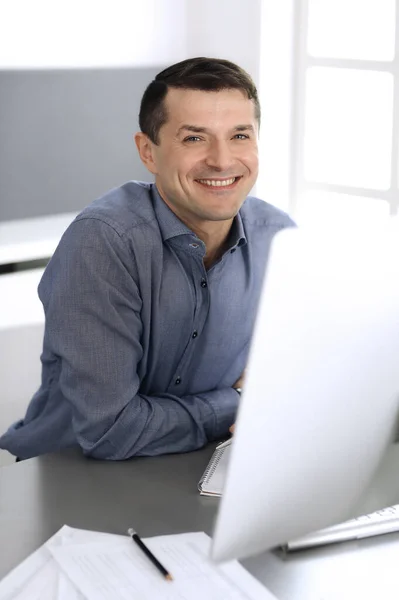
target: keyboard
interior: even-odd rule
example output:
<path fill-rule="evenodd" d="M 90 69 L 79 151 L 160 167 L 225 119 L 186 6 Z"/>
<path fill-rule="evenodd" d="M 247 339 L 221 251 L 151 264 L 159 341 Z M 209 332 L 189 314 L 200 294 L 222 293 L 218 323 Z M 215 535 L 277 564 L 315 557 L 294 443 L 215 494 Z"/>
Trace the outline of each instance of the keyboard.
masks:
<path fill-rule="evenodd" d="M 302 549 L 311 547 L 321 545 L 357 539 L 399 531 L 399 505 L 388 507 L 370 514 L 361 516 L 331 527 L 323 529 L 288 543 L 285 547 L 289 551 Z"/>

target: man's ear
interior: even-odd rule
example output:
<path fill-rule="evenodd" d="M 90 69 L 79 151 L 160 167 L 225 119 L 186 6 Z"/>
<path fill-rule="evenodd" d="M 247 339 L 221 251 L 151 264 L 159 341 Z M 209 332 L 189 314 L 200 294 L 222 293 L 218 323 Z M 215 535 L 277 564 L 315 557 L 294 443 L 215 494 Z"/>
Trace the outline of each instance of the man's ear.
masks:
<path fill-rule="evenodd" d="M 143 163 L 152 174 L 156 175 L 157 171 L 155 162 L 153 154 L 153 147 L 154 145 L 147 135 L 142 132 L 135 133 L 135 142 L 141 159 Z"/>

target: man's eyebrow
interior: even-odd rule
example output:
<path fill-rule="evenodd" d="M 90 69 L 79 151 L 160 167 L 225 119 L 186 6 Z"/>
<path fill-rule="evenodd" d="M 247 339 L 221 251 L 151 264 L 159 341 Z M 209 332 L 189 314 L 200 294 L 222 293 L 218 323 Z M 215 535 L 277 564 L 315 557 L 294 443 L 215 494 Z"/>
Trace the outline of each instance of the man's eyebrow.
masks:
<path fill-rule="evenodd" d="M 254 128 L 252 124 L 246 124 L 242 125 L 239 125 L 234 128 L 234 131 L 246 131 L 250 130 L 250 131 L 254 132 Z"/>
<path fill-rule="evenodd" d="M 208 132 L 208 129 L 204 127 L 195 126 L 195 125 L 184 124 L 179 128 L 177 133 L 180 134 L 183 130 L 188 131 L 195 133 L 204 133 Z"/>
<path fill-rule="evenodd" d="M 194 133 L 211 133 L 206 127 L 194 126 L 196 125 L 183 124 L 178 130 L 177 134 L 179 134 L 183 131 L 188 131 Z M 255 132 L 254 128 L 252 124 L 241 124 L 234 127 L 233 131 L 239 132 L 246 131 L 250 131 Z"/>

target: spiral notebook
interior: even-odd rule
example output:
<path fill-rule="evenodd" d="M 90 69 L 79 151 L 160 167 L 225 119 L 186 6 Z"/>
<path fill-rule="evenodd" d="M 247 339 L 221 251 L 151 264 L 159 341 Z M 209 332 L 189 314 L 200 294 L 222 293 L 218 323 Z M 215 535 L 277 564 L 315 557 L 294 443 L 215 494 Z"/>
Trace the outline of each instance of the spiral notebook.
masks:
<path fill-rule="evenodd" d="M 201 495 L 208 496 L 212 496 L 221 497 L 227 473 L 227 466 L 229 461 L 231 445 L 230 440 L 217 446 L 198 485 L 199 490 Z"/>

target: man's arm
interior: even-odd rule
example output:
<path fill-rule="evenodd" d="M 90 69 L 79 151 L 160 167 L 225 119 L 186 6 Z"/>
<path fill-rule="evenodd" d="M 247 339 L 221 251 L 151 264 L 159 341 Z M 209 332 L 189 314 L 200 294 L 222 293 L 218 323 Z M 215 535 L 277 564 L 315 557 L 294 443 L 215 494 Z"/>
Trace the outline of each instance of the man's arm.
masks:
<path fill-rule="evenodd" d="M 237 392 L 231 388 L 209 391 L 193 396 L 178 397 L 170 394 L 163 394 L 157 397 L 138 394 L 139 382 L 137 367 L 143 355 L 141 343 L 142 325 L 140 314 L 142 301 L 131 267 L 133 258 L 125 242 L 113 228 L 99 220 L 82 219 L 70 227 L 54 256 L 39 290 L 46 312 L 46 341 L 62 363 L 60 381 L 61 391 L 72 407 L 74 429 L 78 442 L 86 454 L 97 458 L 118 460 L 137 455 L 152 455 L 193 450 L 226 434 L 234 418 L 239 398 Z"/>

